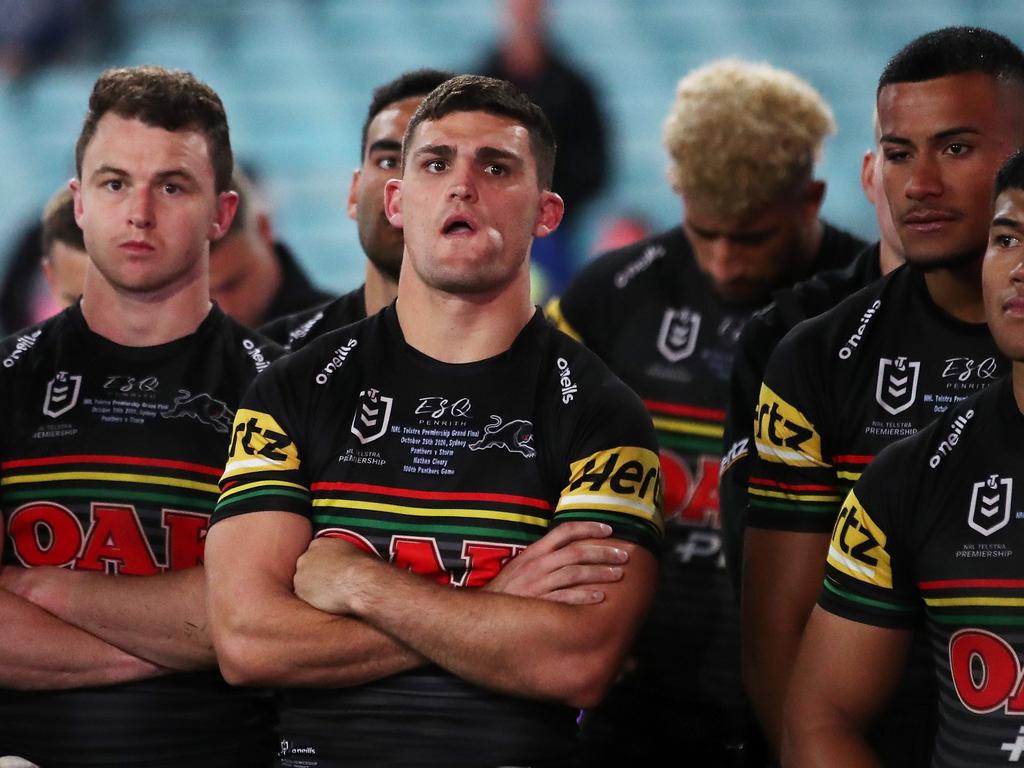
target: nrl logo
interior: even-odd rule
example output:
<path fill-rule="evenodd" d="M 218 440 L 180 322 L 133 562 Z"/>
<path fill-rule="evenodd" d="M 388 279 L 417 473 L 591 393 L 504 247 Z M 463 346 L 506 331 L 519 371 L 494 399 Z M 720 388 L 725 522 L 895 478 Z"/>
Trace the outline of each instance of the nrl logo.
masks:
<path fill-rule="evenodd" d="M 1006 526 L 1009 521 L 1013 482 L 1012 478 L 1001 478 L 994 473 L 986 480 L 973 484 L 971 507 L 968 520 L 969 526 L 983 535 L 988 536 Z"/>
<path fill-rule="evenodd" d="M 695 348 L 701 321 L 701 315 L 687 307 L 682 309 L 666 309 L 661 325 L 657 342 L 657 347 L 660 353 L 670 362 L 675 363 L 687 358 L 693 353 Z"/>
<path fill-rule="evenodd" d="M 388 425 L 392 408 L 393 398 L 383 396 L 375 389 L 369 389 L 360 392 L 359 398 L 351 427 L 351 432 L 358 437 L 362 444 L 369 443 L 383 435 Z"/>
<path fill-rule="evenodd" d="M 65 371 L 59 371 L 55 377 L 48 382 L 42 411 L 45 416 L 56 418 L 71 410 L 77 403 L 80 391 L 82 377 L 78 375 L 70 375 Z"/>
<path fill-rule="evenodd" d="M 891 415 L 897 415 L 906 410 L 915 402 L 919 375 L 920 362 L 908 362 L 907 358 L 902 356 L 895 359 L 880 358 L 876 389 L 876 402 Z"/>

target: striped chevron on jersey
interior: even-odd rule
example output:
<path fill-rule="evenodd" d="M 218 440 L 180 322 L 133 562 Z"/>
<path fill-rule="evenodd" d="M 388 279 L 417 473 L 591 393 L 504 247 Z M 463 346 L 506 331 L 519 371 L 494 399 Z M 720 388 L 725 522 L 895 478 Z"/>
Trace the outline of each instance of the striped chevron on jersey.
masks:
<path fill-rule="evenodd" d="M 1024 625 L 1024 613 L 1020 610 L 1024 605 L 1024 579 L 952 579 L 946 580 L 922 581 L 918 583 L 930 619 L 936 623 L 964 626 L 969 624 L 978 625 Z"/>
<path fill-rule="evenodd" d="M 645 405 L 651 415 L 659 443 L 665 447 L 684 451 L 717 455 L 721 453 L 726 411 L 651 400 L 643 400 Z"/>
<path fill-rule="evenodd" d="M 787 483 L 752 475 L 749 480 L 748 489 L 751 504 L 766 508 L 816 514 L 835 514 L 844 496 L 843 491 L 837 484 L 805 484 Z"/>

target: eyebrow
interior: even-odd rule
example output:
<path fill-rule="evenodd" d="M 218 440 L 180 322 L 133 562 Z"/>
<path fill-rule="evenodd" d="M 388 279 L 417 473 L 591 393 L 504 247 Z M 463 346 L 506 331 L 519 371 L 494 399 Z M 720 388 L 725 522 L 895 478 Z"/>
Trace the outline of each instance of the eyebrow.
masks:
<path fill-rule="evenodd" d="M 189 172 L 181 168 L 162 171 L 156 174 L 156 180 L 163 181 L 173 178 L 178 177 L 195 182 L 195 177 Z M 121 177 L 130 177 L 128 172 L 118 167 L 104 164 L 97 168 L 92 174 L 92 178 L 106 174 L 112 174 Z"/>
<path fill-rule="evenodd" d="M 414 156 L 418 157 L 426 155 L 431 155 L 447 159 L 451 158 L 454 154 L 454 148 L 449 145 L 425 145 L 415 150 Z"/>
<path fill-rule="evenodd" d="M 476 153 L 477 160 L 486 161 L 503 160 L 512 162 L 521 163 L 522 159 L 519 155 L 513 152 L 492 147 L 482 147 Z"/>
<path fill-rule="evenodd" d="M 1021 223 L 1017 219 L 1001 216 L 993 219 L 991 223 L 992 227 L 1002 226 L 1017 229 L 1021 229 Z"/>
<path fill-rule="evenodd" d="M 367 150 L 367 154 L 371 154 L 378 151 L 399 151 L 401 148 L 401 142 L 393 139 L 379 139 L 370 145 Z"/>
<path fill-rule="evenodd" d="M 931 136 L 930 139 L 935 140 L 947 139 L 956 136 L 967 134 L 979 135 L 982 132 L 978 129 L 971 126 L 958 126 L 943 130 Z M 910 145 L 913 143 L 910 139 L 892 134 L 884 134 L 879 137 L 879 143 L 888 143 L 902 145 Z"/>

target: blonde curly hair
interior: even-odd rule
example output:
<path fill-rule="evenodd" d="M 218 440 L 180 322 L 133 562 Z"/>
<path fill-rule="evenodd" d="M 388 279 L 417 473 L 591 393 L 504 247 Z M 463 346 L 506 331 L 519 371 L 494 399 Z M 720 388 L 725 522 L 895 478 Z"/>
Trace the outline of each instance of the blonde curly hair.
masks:
<path fill-rule="evenodd" d="M 664 125 L 664 142 L 672 160 L 668 173 L 673 189 L 686 199 L 727 218 L 735 218 L 777 200 L 781 196 L 795 191 L 810 179 L 825 137 L 836 130 L 832 112 L 820 94 L 810 85 L 792 73 L 763 64 L 755 64 L 736 59 L 722 59 L 702 67 L 683 77 L 677 85 L 676 99 Z"/>

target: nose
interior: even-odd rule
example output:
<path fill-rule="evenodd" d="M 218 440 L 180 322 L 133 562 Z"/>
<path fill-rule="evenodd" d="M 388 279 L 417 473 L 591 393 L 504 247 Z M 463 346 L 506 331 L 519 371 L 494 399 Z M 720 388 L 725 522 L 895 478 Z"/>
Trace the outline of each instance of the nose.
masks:
<path fill-rule="evenodd" d="M 1019 288 L 1024 284 L 1024 260 L 1022 260 L 1017 262 L 1017 263 L 1010 272 L 1009 276 L 1012 283 Z"/>
<path fill-rule="evenodd" d="M 713 239 L 711 246 L 711 257 L 709 265 L 709 272 L 716 283 L 724 283 L 736 278 L 739 274 L 741 265 L 738 256 L 736 244 L 729 237 L 720 236 Z"/>
<path fill-rule="evenodd" d="M 906 184 L 905 193 L 908 198 L 915 200 L 920 200 L 930 197 L 939 197 L 943 191 L 942 175 L 937 161 L 923 152 L 912 163 L 909 177 Z"/>
<path fill-rule="evenodd" d="M 155 223 L 152 196 L 149 190 L 144 188 L 135 190 L 130 197 L 128 219 L 130 226 L 142 229 L 148 229 L 153 227 Z"/>
<path fill-rule="evenodd" d="M 460 200 L 466 202 L 472 202 L 476 200 L 477 194 L 472 168 L 465 165 L 457 165 L 453 167 L 450 177 L 450 184 L 448 193 L 450 198 Z"/>

